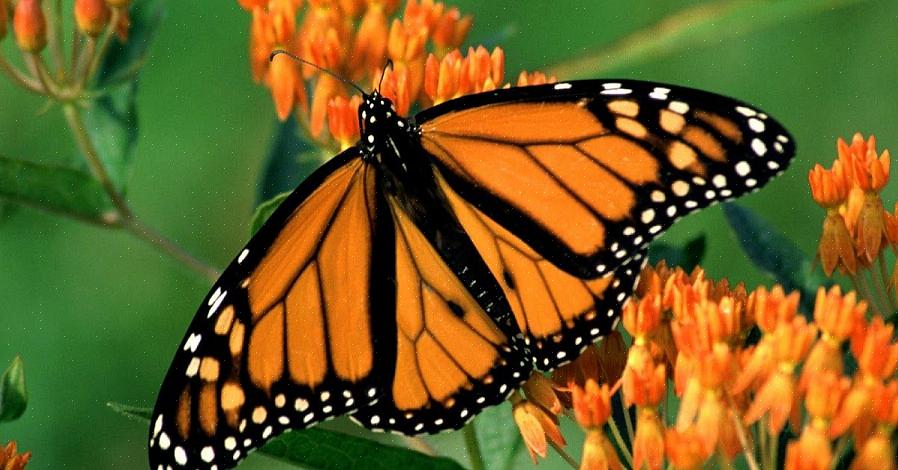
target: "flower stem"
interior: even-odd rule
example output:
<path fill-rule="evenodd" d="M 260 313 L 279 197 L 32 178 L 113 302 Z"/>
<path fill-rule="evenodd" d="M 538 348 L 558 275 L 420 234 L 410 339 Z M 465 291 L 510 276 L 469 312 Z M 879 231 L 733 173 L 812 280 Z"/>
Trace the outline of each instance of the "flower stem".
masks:
<path fill-rule="evenodd" d="M 474 427 L 473 420 L 464 427 L 462 432 L 463 434 L 465 445 L 472 470 L 485 470 L 485 466 L 479 443 L 477 437 L 476 428 Z"/>
<path fill-rule="evenodd" d="M 729 408 L 728 412 L 732 418 L 737 438 L 742 448 L 744 457 L 750 470 L 759 470 L 758 464 L 753 455 L 753 446 L 749 444 L 746 434 L 744 426 L 738 414 L 735 410 L 734 402 L 731 395 L 729 393 L 725 393 Z"/>
<path fill-rule="evenodd" d="M 619 428 L 616 423 L 613 414 L 609 416 L 608 426 L 611 431 L 612 435 L 617 443 L 620 450 L 623 456 L 626 461 L 628 467 L 633 467 L 633 460 L 632 455 L 629 450 L 626 444 L 621 435 Z"/>
<path fill-rule="evenodd" d="M 69 127 L 74 136 L 79 148 L 84 156 L 93 175 L 101 185 L 113 204 L 121 220 L 120 226 L 138 238 L 150 244 L 161 252 L 180 262 L 185 266 L 213 281 L 219 277 L 220 273 L 210 266 L 199 260 L 175 243 L 155 230 L 141 222 L 134 214 L 132 210 L 113 183 L 93 144 L 84 124 L 83 118 L 80 111 L 74 103 L 68 102 L 62 106 L 65 117 Z"/>
<path fill-rule="evenodd" d="M 553 441 L 549 439 L 549 443 L 559 456 L 575 470 L 580 467 L 577 461 L 561 447 Z"/>

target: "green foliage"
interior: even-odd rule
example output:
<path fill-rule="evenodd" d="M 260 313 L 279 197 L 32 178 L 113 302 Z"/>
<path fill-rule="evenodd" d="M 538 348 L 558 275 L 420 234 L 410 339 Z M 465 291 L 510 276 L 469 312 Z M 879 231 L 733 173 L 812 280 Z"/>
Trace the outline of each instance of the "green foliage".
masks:
<path fill-rule="evenodd" d="M 259 205 L 256 209 L 252 218 L 250 232 L 253 236 L 277 208 L 290 194 L 290 192 L 285 192 L 275 196 Z"/>
<path fill-rule="evenodd" d="M 266 201 L 281 193 L 292 190 L 322 163 L 322 152 L 299 133 L 300 126 L 295 115 L 291 115 L 286 121 L 277 123 L 274 136 L 271 141 L 258 191 L 260 201 Z"/>
<path fill-rule="evenodd" d="M 818 286 L 828 286 L 832 284 L 820 272 L 814 270 L 811 261 L 794 242 L 773 227 L 763 218 L 753 211 L 735 204 L 725 204 L 723 207 L 727 222 L 734 231 L 737 239 L 743 251 L 756 266 L 768 274 L 787 291 L 794 290 L 801 292 L 802 304 L 805 311 L 811 311 Z"/>
<path fill-rule="evenodd" d="M 455 461 L 447 458 L 429 456 L 416 451 L 375 442 L 370 440 L 320 428 L 312 428 L 299 431 L 288 432 L 270 441 L 257 452 L 262 454 L 301 466 L 326 470 L 350 470 L 354 469 L 377 470 L 388 470 L 404 468 L 425 468 L 437 470 L 463 470 Z M 148 423 L 152 414 L 150 409 L 115 403 L 108 403 L 109 407 L 122 415 Z"/>
<path fill-rule="evenodd" d="M 70 168 L 49 166 L 29 161 L 11 159 L 0 156 L 0 199 L 33 206 L 52 211 L 72 215 L 93 222 L 100 222 L 112 215 L 112 207 L 101 186 L 88 174 Z"/>
<path fill-rule="evenodd" d="M 740 36 L 760 29 L 811 15 L 818 14 L 827 9 L 861 3 L 867 0 L 782 0 L 772 1 L 726 0 L 707 2 L 684 9 L 645 29 L 636 31 L 604 48 L 576 60 L 566 62 L 549 69 L 552 74 L 570 79 L 591 77 L 598 74 L 671 55 L 690 46 L 718 41 L 724 38 Z"/>
<path fill-rule="evenodd" d="M 24 364 L 20 356 L 16 356 L 6 370 L 0 380 L 0 422 L 12 421 L 18 419 L 24 412 L 27 406 L 28 397 L 25 385 Z"/>
<path fill-rule="evenodd" d="M 687 272 L 691 272 L 697 265 L 699 265 L 704 257 L 706 249 L 706 234 L 701 234 L 684 243 L 682 246 L 674 246 L 666 243 L 658 242 L 651 244 L 649 251 L 649 264 L 656 265 L 659 261 L 664 260 L 671 266 L 679 266 Z"/>
<path fill-rule="evenodd" d="M 165 6 L 163 0 L 141 0 L 132 2 L 129 8 L 129 17 L 131 24 L 127 41 L 123 43 L 116 40 L 110 47 L 103 61 L 97 77 L 97 86 L 101 88 L 135 80 L 137 74 L 144 64 L 149 54 L 150 47 L 153 42 L 165 16 Z"/>
<path fill-rule="evenodd" d="M 128 178 L 135 159 L 138 128 L 136 104 L 137 80 L 116 88 L 98 99 L 89 103 L 84 118 L 86 129 L 113 184 L 119 192 L 124 193 Z"/>
<path fill-rule="evenodd" d="M 512 414 L 510 404 L 506 403 L 484 410 L 473 422 L 476 430 L 485 467 L 489 469 L 505 470 L 513 468 L 516 456 L 524 447 L 520 432 L 515 425 L 514 421 L 510 418 Z"/>

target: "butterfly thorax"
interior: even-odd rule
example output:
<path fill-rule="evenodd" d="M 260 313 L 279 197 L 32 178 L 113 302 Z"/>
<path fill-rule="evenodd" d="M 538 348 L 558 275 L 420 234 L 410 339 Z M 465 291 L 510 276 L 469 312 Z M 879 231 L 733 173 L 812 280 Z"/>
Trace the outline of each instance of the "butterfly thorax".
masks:
<path fill-rule="evenodd" d="M 376 91 L 364 96 L 364 100 L 358 110 L 358 115 L 361 134 L 360 147 L 363 151 L 365 159 L 376 160 L 383 164 L 391 166 L 398 162 L 388 162 L 384 160 L 389 157 L 399 157 L 399 150 L 397 140 L 404 140 L 412 131 L 410 123 L 397 113 L 391 100 L 387 99 Z"/>

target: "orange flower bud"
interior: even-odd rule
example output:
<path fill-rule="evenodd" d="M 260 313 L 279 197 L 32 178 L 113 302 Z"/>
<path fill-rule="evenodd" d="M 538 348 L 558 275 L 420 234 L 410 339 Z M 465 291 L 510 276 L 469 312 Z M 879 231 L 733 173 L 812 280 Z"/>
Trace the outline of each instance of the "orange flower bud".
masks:
<path fill-rule="evenodd" d="M 251 12 L 256 8 L 260 8 L 264 9 L 267 8 L 268 0 L 238 0 L 238 4 L 244 9 Z"/>
<path fill-rule="evenodd" d="M 0 41 L 5 37 L 7 30 L 7 24 L 9 16 L 7 2 L 6 0 L 0 0 Z"/>
<path fill-rule="evenodd" d="M 781 286 L 776 285 L 769 291 L 762 286 L 753 291 L 748 300 L 748 309 L 752 311 L 755 322 L 764 333 L 772 333 L 779 324 L 791 322 L 797 313 L 800 296 L 799 292 L 792 292 L 787 296 Z"/>
<path fill-rule="evenodd" d="M 278 117 L 282 121 L 286 120 L 289 116 L 297 102 L 304 102 L 305 98 L 304 84 L 302 82 L 295 62 L 287 56 L 277 56 L 271 63 L 268 77 L 269 84 L 276 109 Z"/>
<path fill-rule="evenodd" d="M 850 386 L 850 380 L 834 372 L 828 371 L 811 372 L 809 376 L 807 394 L 805 400 L 805 405 L 811 418 L 826 424 L 835 417 Z"/>
<path fill-rule="evenodd" d="M 650 407 L 640 407 L 637 412 L 637 420 L 633 448 L 633 468 L 638 469 L 647 468 L 651 470 L 658 470 L 662 468 L 664 456 L 664 427 L 655 409 Z"/>
<path fill-rule="evenodd" d="M 842 342 L 849 337 L 856 325 L 864 320 L 867 307 L 866 301 L 858 301 L 854 292 L 843 295 L 840 286 L 835 286 L 828 291 L 820 287 L 817 294 L 814 311 L 814 318 L 815 322 L 823 334 L 838 342 Z"/>
<path fill-rule="evenodd" d="M 624 327 L 634 338 L 635 344 L 641 345 L 645 343 L 647 336 L 656 328 L 661 324 L 661 300 L 659 296 L 647 296 L 638 300 L 634 300 L 626 304 L 622 313 L 622 319 Z"/>
<path fill-rule="evenodd" d="M 414 79 L 410 77 L 410 70 L 402 63 L 398 63 L 393 65 L 395 67 L 384 70 L 384 75 L 382 80 L 378 79 L 381 94 L 392 101 L 396 111 L 400 115 L 407 115 L 413 102 L 415 97 L 411 89 L 411 85 Z"/>
<path fill-rule="evenodd" d="M 873 413 L 876 419 L 883 425 L 894 427 L 898 424 L 898 382 L 894 381 L 878 386 L 873 396 Z"/>
<path fill-rule="evenodd" d="M 769 431 L 775 435 L 782 431 L 789 416 L 794 399 L 793 395 L 795 386 L 792 375 L 784 373 L 774 373 L 761 388 L 745 414 L 744 419 L 745 423 L 749 425 L 757 421 L 767 413 L 768 417 L 767 423 Z"/>
<path fill-rule="evenodd" d="M 371 74 L 384 66 L 389 32 L 387 15 L 382 4 L 376 2 L 371 4 L 364 14 L 354 41 L 352 58 L 359 63 L 356 67 L 360 73 L 354 78 L 358 78 L 363 74 Z"/>
<path fill-rule="evenodd" d="M 889 176 L 890 162 L 889 151 L 885 151 L 879 155 L 877 153 L 875 136 L 870 136 L 866 142 L 860 133 L 856 133 L 853 137 L 850 145 L 840 138 L 837 142 L 838 158 L 845 165 L 847 174 L 851 177 L 853 185 L 865 191 L 880 191 L 887 182 Z"/>
<path fill-rule="evenodd" d="M 550 83 L 555 83 L 557 80 L 555 76 L 546 76 L 543 72 L 537 71 L 531 72 L 521 71 L 516 82 L 516 86 L 529 86 L 540 85 Z"/>
<path fill-rule="evenodd" d="M 327 110 L 328 128 L 331 135 L 339 144 L 341 151 L 346 149 L 353 145 L 360 137 L 360 133 L 358 115 L 358 108 L 361 103 L 361 96 L 355 95 L 349 100 L 343 97 L 335 97 L 329 101 Z"/>
<path fill-rule="evenodd" d="M 829 470 L 832 460 L 832 454 L 830 442 L 826 435 L 819 430 L 813 427 L 806 427 L 798 441 L 790 442 L 787 447 L 785 462 L 785 470 Z"/>
<path fill-rule="evenodd" d="M 878 432 L 860 446 L 860 451 L 852 463 L 851 470 L 895 470 L 898 465 L 896 461 L 898 453 L 891 442 L 887 433 L 882 432 Z"/>
<path fill-rule="evenodd" d="M 682 431 L 671 429 L 665 431 L 665 445 L 666 453 L 673 468 L 680 470 L 687 470 L 700 469 L 711 453 L 706 451 L 697 435 L 697 431 L 695 427 L 690 427 Z"/>
<path fill-rule="evenodd" d="M 829 210 L 823 224 L 823 228 L 818 248 L 818 252 L 824 272 L 830 277 L 838 266 L 852 274 L 857 271 L 857 259 L 855 252 L 854 245 L 845 220 L 841 214 L 834 210 Z"/>
<path fill-rule="evenodd" d="M 589 429 L 600 428 L 606 423 L 611 413 L 611 399 L 608 385 L 603 383 L 600 387 L 594 380 L 587 380 L 585 387 L 575 386 L 572 389 L 572 394 L 573 406 L 577 422 L 582 426 Z"/>
<path fill-rule="evenodd" d="M 4 447 L 0 447 L 0 469 L 7 470 L 23 470 L 29 461 L 32 455 L 30 451 L 20 454 L 18 453 L 17 444 L 15 441 L 11 441 Z"/>
<path fill-rule="evenodd" d="M 15 7 L 13 21 L 13 28 L 16 38 L 18 46 L 22 51 L 35 53 L 41 51 L 46 45 L 46 20 L 42 9 L 40 0 L 20 0 Z"/>
<path fill-rule="evenodd" d="M 583 449 L 583 453 L 580 470 L 620 470 L 624 468 L 621 464 L 613 445 L 608 440 L 603 431 L 599 429 L 591 429 L 587 433 Z"/>
<path fill-rule="evenodd" d="M 80 31 L 89 36 L 95 37 L 101 34 L 105 28 L 110 18 L 110 10 L 104 0 L 75 0 L 74 11 L 77 25 Z"/>
<path fill-rule="evenodd" d="M 537 456 L 545 458 L 548 450 L 548 443 L 547 438 L 559 446 L 564 446 L 565 442 L 558 427 L 557 419 L 532 402 L 523 400 L 513 406 L 513 416 L 533 461 L 537 463 Z"/>
<path fill-rule="evenodd" d="M 881 317 L 875 316 L 868 325 L 857 328 L 851 340 L 851 351 L 857 360 L 860 372 L 868 377 L 884 380 L 893 375 L 898 365 L 898 343 L 892 342 L 894 326 L 885 324 Z"/>
<path fill-rule="evenodd" d="M 558 397 L 550 380 L 540 373 L 534 372 L 522 388 L 527 399 L 553 414 L 558 415 L 562 413 L 563 409 Z"/>
<path fill-rule="evenodd" d="M 864 193 L 863 203 L 857 217 L 855 240 L 857 254 L 868 264 L 875 260 L 881 250 L 883 241 L 887 238 L 885 219 L 886 214 L 883 206 L 882 201 L 877 193 Z"/>
<path fill-rule="evenodd" d="M 472 17 L 468 15 L 462 17 L 458 9 L 454 7 L 435 20 L 432 30 L 432 40 L 436 47 L 442 50 L 446 50 L 458 47 L 463 42 L 469 31 L 472 25 Z"/>
<path fill-rule="evenodd" d="M 845 173 L 845 169 L 841 162 L 837 160 L 833 165 L 832 170 L 827 170 L 818 164 L 809 172 L 808 177 L 813 200 L 824 208 L 830 208 L 835 207 L 843 203 L 847 197 L 850 182 Z"/>
<path fill-rule="evenodd" d="M 657 406 L 664 397 L 666 390 L 666 373 L 664 365 L 655 365 L 645 348 L 632 347 L 628 358 L 627 365 L 622 378 L 622 392 L 625 405 L 629 407 L 634 404 L 638 406 Z"/>
<path fill-rule="evenodd" d="M 343 93 L 343 89 L 340 83 L 331 76 L 322 74 L 318 77 L 316 85 L 312 95 L 309 129 L 312 136 L 317 139 L 321 137 L 327 117 L 327 108 L 328 104 L 333 97 L 339 96 Z"/>

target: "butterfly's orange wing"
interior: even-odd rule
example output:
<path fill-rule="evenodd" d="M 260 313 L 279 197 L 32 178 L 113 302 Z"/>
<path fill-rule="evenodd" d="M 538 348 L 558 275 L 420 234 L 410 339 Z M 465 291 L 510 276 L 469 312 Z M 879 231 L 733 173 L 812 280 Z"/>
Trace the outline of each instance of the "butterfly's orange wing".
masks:
<path fill-rule="evenodd" d="M 531 344 L 536 365 L 548 370 L 576 356 L 582 345 L 608 329 L 630 290 L 647 244 L 682 216 L 719 201 L 728 200 L 760 187 L 786 167 L 795 149 L 783 126 L 748 105 L 707 92 L 635 81 L 583 81 L 496 91 L 457 99 L 418 114 L 422 147 L 431 155 L 453 208 L 508 297 L 520 327 Z"/>
<path fill-rule="evenodd" d="M 389 323 L 375 321 L 374 311 L 387 302 L 380 294 L 391 287 L 379 277 L 393 265 L 379 263 L 372 247 L 379 236 L 374 222 L 377 209 L 375 170 L 351 150 L 329 162 L 328 167 L 298 188 L 280 207 L 225 272 L 199 311 L 168 373 L 151 420 L 150 458 L 152 467 L 170 465 L 176 468 L 207 466 L 211 463 L 232 466 L 250 451 L 286 429 L 306 427 L 376 401 L 384 393 L 385 378 L 390 375 L 391 337 Z"/>

